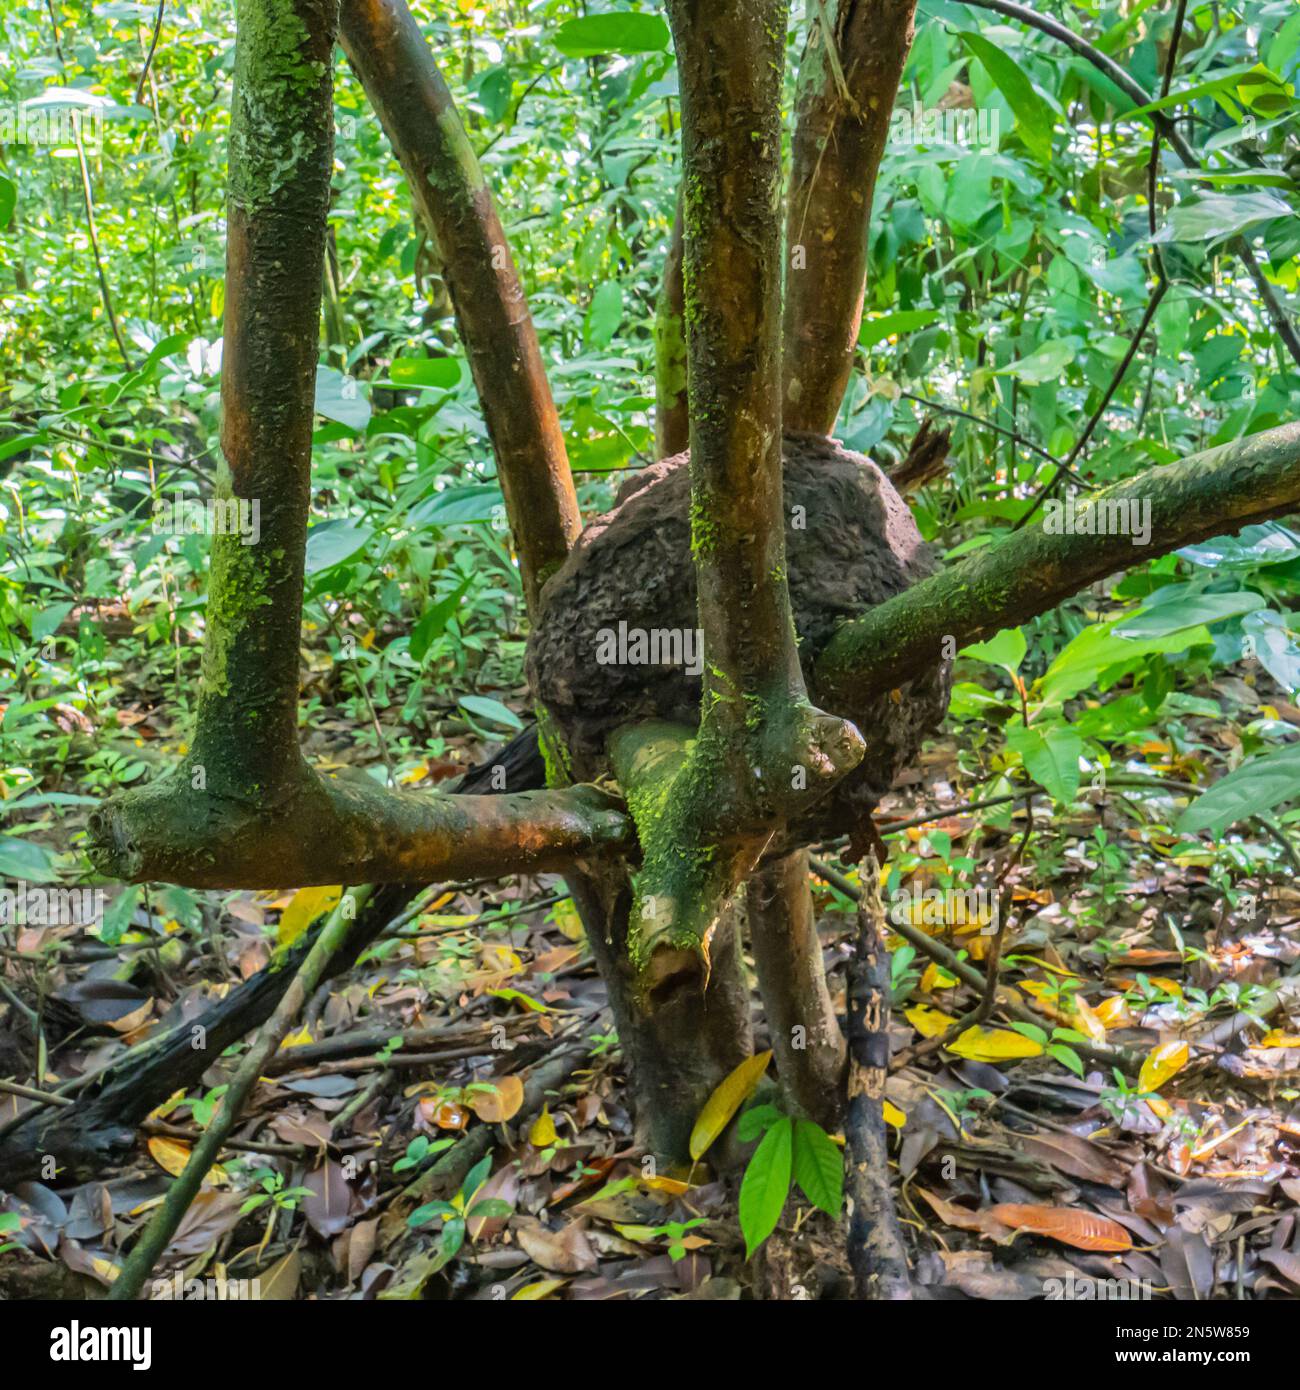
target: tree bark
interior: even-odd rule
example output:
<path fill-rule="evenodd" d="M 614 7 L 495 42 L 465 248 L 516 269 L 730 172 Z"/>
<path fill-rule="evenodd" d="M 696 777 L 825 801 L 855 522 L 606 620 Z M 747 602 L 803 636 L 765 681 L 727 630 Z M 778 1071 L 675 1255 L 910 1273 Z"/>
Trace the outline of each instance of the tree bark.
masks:
<path fill-rule="evenodd" d="M 849 1219 L 849 1255 L 859 1300 L 910 1300 L 911 1286 L 906 1253 L 894 1206 L 890 1177 L 886 1126 L 883 1116 L 884 1090 L 888 1073 L 891 970 L 884 908 L 880 898 L 877 861 L 871 855 L 864 863 L 855 956 L 849 966 L 849 1069 L 848 1073 L 846 1194 Z"/>
<path fill-rule="evenodd" d="M 526 601 L 533 612 L 541 585 L 563 560 L 582 526 L 564 440 L 523 290 L 500 220 L 450 93 L 405 0 L 343 0 L 342 45 L 382 123 L 403 170 L 422 219 L 438 251 L 495 455 L 507 512 L 519 557 Z"/>
<path fill-rule="evenodd" d="M 785 818 L 823 793 L 862 759 L 864 743 L 853 725 L 813 708 L 807 699 L 796 647 L 785 569 L 780 396 L 780 90 L 787 17 L 785 0 L 671 0 L 669 14 L 677 54 L 682 103 L 684 266 L 690 393 L 690 466 L 692 543 L 706 658 L 698 733 L 655 724 L 617 731 L 610 748 L 640 839 L 645 863 L 638 877 L 629 940 L 648 1000 L 667 1001 L 666 985 L 694 988 L 691 974 L 710 972 L 710 939 L 722 910 Z"/>
<path fill-rule="evenodd" d="M 688 374 L 684 306 L 682 191 L 679 187 L 671 235 L 656 310 L 655 335 L 656 369 L 656 458 L 661 459 L 677 455 L 689 446 Z"/>
<path fill-rule="evenodd" d="M 832 1132 L 840 1126 L 847 1049 L 828 989 L 812 903 L 807 852 L 799 851 L 759 868 L 749 880 L 747 917 L 758 983 L 782 1089 L 787 1100 L 800 1113 Z"/>
<path fill-rule="evenodd" d="M 912 39 L 916 0 L 837 0 L 833 29 L 828 32 L 822 18 L 813 17 L 799 73 L 787 219 L 787 271 L 784 329 L 785 348 L 784 427 L 831 435 L 852 369 L 863 305 L 869 228 L 874 189 L 887 140 L 896 95 Z"/>
<path fill-rule="evenodd" d="M 593 954 L 609 992 L 610 1005 L 632 1083 L 639 1144 L 667 1163 L 682 1164 L 689 1160 L 688 1139 L 700 1110 L 717 1085 L 753 1050 L 749 992 L 745 979 L 735 909 L 724 912 L 714 937 L 711 971 L 706 985 L 697 975 L 688 987 L 673 990 L 662 1008 L 647 1008 L 627 941 L 633 894 L 630 877 L 622 867 L 610 865 L 594 872 L 570 874 L 566 880 L 580 913 Z"/>

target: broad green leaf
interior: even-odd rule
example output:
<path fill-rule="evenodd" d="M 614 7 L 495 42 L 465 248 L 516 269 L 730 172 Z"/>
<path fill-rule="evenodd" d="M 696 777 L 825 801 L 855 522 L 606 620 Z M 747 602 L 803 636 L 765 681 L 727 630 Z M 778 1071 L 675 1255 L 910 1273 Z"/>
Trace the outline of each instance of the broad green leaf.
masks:
<path fill-rule="evenodd" d="M 742 1183 L 739 1196 L 739 1216 L 741 1229 L 746 1241 L 746 1259 L 750 1258 L 776 1227 L 790 1190 L 793 1160 L 793 1122 L 786 1117 L 768 1129 L 749 1162 Z"/>
<path fill-rule="evenodd" d="M 517 731 L 523 728 L 522 722 L 514 712 L 501 702 L 490 697 L 477 695 L 467 695 L 460 698 L 460 706 L 472 714 L 490 722 Z"/>
<path fill-rule="evenodd" d="M 31 634 L 34 642 L 40 643 L 55 632 L 63 621 L 72 611 L 75 605 L 71 602 L 61 602 L 44 609 L 34 617 L 31 623 Z"/>
<path fill-rule="evenodd" d="M 347 561 L 369 545 L 374 535 L 373 528 L 338 522 L 323 522 L 311 528 L 308 534 L 306 549 L 306 572 L 312 575 Z"/>
<path fill-rule="evenodd" d="M 438 492 L 411 510 L 409 520 L 413 526 L 428 525 L 444 525 L 495 522 L 504 515 L 504 497 L 497 484 L 474 484 L 468 486 L 448 488 Z"/>
<path fill-rule="evenodd" d="M 740 1107 L 751 1095 L 766 1070 L 773 1053 L 768 1050 L 745 1059 L 725 1078 L 720 1082 L 703 1106 L 694 1124 L 689 1141 L 689 1154 L 694 1161 L 700 1159 L 722 1132 Z"/>
<path fill-rule="evenodd" d="M 1268 812 L 1278 805 L 1300 797 L 1300 745 L 1288 745 L 1253 758 L 1214 784 L 1196 800 L 1178 820 L 1176 828 L 1179 832 L 1189 834 L 1208 829 L 1220 831 L 1251 816 Z"/>
<path fill-rule="evenodd" d="M 473 581 L 473 576 L 467 576 L 453 592 L 429 607 L 422 616 L 412 631 L 409 643 L 409 652 L 413 661 L 422 662 L 431 644 L 441 635 L 456 612 L 463 598 Z"/>
<path fill-rule="evenodd" d="M 1163 225 L 1153 240 L 1158 243 L 1186 243 L 1213 242 L 1236 235 L 1264 222 L 1293 215 L 1291 207 L 1276 195 L 1266 192 L 1227 194 L 1210 192 L 1199 195 L 1195 200 L 1178 204 L 1168 212 Z"/>
<path fill-rule="evenodd" d="M 1164 636 L 1126 639 L 1115 635 L 1112 623 L 1099 623 L 1085 628 L 1059 653 L 1036 687 L 1036 695 L 1047 705 L 1057 705 L 1077 694 L 1111 668 L 1121 671 L 1140 665 L 1151 654 L 1180 652 L 1194 646 L 1212 643 L 1213 639 L 1204 626 L 1190 628 Z"/>
<path fill-rule="evenodd" d="M 1012 376 L 1033 386 L 1058 379 L 1063 370 L 1075 359 L 1076 351 L 1072 341 L 1058 339 L 1043 343 L 1026 357 L 999 369 L 993 375 Z"/>
<path fill-rule="evenodd" d="M 1007 731 L 1007 745 L 1019 753 L 1030 775 L 1062 805 L 1069 805 L 1074 799 L 1080 780 L 1079 760 L 1083 750 L 1083 740 L 1073 729 L 1061 724 L 1048 727 L 1032 726 L 1018 726 Z"/>
<path fill-rule="evenodd" d="M 450 390 L 460 382 L 462 373 L 460 360 L 454 357 L 416 358 L 397 357 L 392 362 L 389 373 L 392 381 L 400 385 L 434 388 Z"/>
<path fill-rule="evenodd" d="M 1017 628 L 1001 629 L 993 638 L 964 647 L 959 654 L 1003 667 L 1013 672 L 1017 671 L 1027 652 L 1027 642 L 1021 629 Z"/>
<path fill-rule="evenodd" d="M 1054 116 L 1050 108 L 1034 88 L 1023 67 L 1012 57 L 983 35 L 963 31 L 960 36 L 967 50 L 979 60 L 1014 112 L 1020 133 L 1027 147 L 1044 163 L 1051 162 Z"/>
<path fill-rule="evenodd" d="M 1300 687 L 1300 649 L 1283 615 L 1271 610 L 1259 610 L 1247 614 L 1242 623 L 1243 638 L 1252 642 L 1255 657 L 1284 690 L 1293 695 Z"/>
<path fill-rule="evenodd" d="M 7 835 L 0 835 L 0 878 L 42 883 L 54 882 L 57 878 L 52 858 L 47 850 L 34 842 Z"/>
<path fill-rule="evenodd" d="M 838 1217 L 843 1203 L 844 1164 L 841 1151 L 820 1126 L 805 1119 L 796 1119 L 793 1142 L 793 1168 L 795 1181 L 812 1204 L 832 1217 Z"/>
<path fill-rule="evenodd" d="M 1251 591 L 1243 590 L 1233 593 L 1181 593 L 1169 598 L 1161 598 L 1166 591 L 1158 591 L 1155 599 L 1134 613 L 1117 621 L 1114 630 L 1117 637 L 1142 639 L 1162 637 L 1202 625 L 1209 625 L 1266 606 L 1262 596 Z"/>
<path fill-rule="evenodd" d="M 1241 568 L 1285 562 L 1300 556 L 1300 535 L 1277 522 L 1270 522 L 1245 527 L 1239 534 L 1219 537 L 1186 546 L 1177 552 L 1179 557 L 1206 568 Z"/>
<path fill-rule="evenodd" d="M 554 42 L 561 53 L 568 57 L 587 57 L 608 54 L 633 55 L 664 51 L 670 46 L 670 31 L 663 19 L 654 14 L 619 11 L 611 13 L 591 15 L 566 21 L 556 32 Z"/>
<path fill-rule="evenodd" d="M 17 199 L 17 186 L 12 180 L 0 174 L 0 230 L 4 230 L 8 226 L 15 208 Z"/>
<path fill-rule="evenodd" d="M 607 280 L 597 287 L 587 313 L 584 325 L 584 341 L 589 348 L 603 348 L 609 344 L 621 323 L 623 314 L 623 290 L 617 280 Z"/>
<path fill-rule="evenodd" d="M 364 431 L 371 417 L 371 408 L 356 378 L 345 376 L 334 368 L 318 366 L 316 372 L 315 413 L 343 425 L 357 433 Z"/>
<path fill-rule="evenodd" d="M 908 335 L 939 320 L 941 316 L 938 310 L 905 310 L 863 319 L 859 334 L 859 345 L 865 349 L 870 349 L 886 338 L 896 335 Z"/>

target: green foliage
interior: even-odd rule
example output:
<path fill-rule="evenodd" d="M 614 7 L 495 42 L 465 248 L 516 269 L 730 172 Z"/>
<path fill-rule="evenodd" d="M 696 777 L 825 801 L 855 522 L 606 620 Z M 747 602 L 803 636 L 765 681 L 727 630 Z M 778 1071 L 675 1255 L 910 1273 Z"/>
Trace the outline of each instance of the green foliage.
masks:
<path fill-rule="evenodd" d="M 749 1259 L 774 1230 L 794 1184 L 814 1207 L 837 1219 L 843 1204 L 843 1157 L 839 1148 L 820 1126 L 805 1119 L 784 1114 L 772 1105 L 750 1106 L 741 1116 L 736 1130 L 742 1142 L 763 1135 L 746 1168 L 739 1194 L 739 1218 L 746 1245 L 746 1255 Z"/>

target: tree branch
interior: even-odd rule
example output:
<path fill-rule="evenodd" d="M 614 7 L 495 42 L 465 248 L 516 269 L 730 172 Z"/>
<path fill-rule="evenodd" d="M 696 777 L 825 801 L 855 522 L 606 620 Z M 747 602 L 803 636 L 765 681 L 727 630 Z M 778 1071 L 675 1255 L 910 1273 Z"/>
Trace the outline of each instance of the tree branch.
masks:
<path fill-rule="evenodd" d="M 690 465 L 692 544 L 706 657 L 699 733 L 653 723 L 616 732 L 610 747 L 645 855 L 632 914 L 629 945 L 651 1001 L 708 973 L 710 937 L 723 907 L 777 830 L 796 809 L 816 799 L 862 759 L 864 743 L 853 725 L 815 710 L 807 700 L 796 644 L 785 570 L 780 408 L 780 101 L 787 17 L 786 0 L 670 0 L 669 15 L 677 53 L 682 106 L 685 293 L 690 389 Z"/>
<path fill-rule="evenodd" d="M 405 0 L 344 0 L 341 13 L 343 47 L 382 123 L 405 174 L 422 219 L 438 251 L 495 454 L 507 512 L 519 557 L 526 600 L 532 612 L 542 583 L 561 564 L 582 526 L 564 441 L 527 304 L 499 217 L 450 93 Z"/>
<path fill-rule="evenodd" d="M 1245 525 L 1281 516 L 1300 508 L 1300 423 L 1293 423 L 1159 467 L 1100 492 L 1077 506 L 1087 525 L 1099 520 L 1111 534 L 1057 533 L 1051 508 L 1040 522 L 993 543 L 840 628 L 817 659 L 814 684 L 819 697 L 832 707 L 845 699 L 859 701 L 899 685 L 940 660 L 945 637 L 954 639 L 958 647 L 1044 612 L 1090 584 L 1132 564 L 1170 552 L 1195 541 L 1240 530 Z M 1150 506 L 1150 543 L 1139 547 L 1131 535 L 1107 521 L 1127 510 L 1130 503 Z"/>
<path fill-rule="evenodd" d="M 894 102 L 912 39 L 916 0 L 838 0 L 833 31 L 827 32 L 824 4 L 811 25 L 799 73 L 787 220 L 788 267 L 784 324 L 785 362 L 784 428 L 831 434 L 853 366 L 863 304 L 870 219 L 874 188 L 888 137 Z"/>
<path fill-rule="evenodd" d="M 679 186 L 675 215 L 657 304 L 655 325 L 656 383 L 656 457 L 660 459 L 680 454 L 689 446 L 689 421 L 687 387 L 687 359 L 684 314 L 682 190 Z"/>

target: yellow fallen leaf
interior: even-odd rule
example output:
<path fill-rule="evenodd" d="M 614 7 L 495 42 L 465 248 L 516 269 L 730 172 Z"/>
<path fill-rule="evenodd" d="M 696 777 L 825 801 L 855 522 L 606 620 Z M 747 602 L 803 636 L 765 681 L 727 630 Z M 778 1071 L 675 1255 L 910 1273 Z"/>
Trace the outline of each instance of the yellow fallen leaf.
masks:
<path fill-rule="evenodd" d="M 1102 1000 L 1093 1011 L 1107 1029 L 1114 1029 L 1133 1025 L 1134 1021 L 1124 995 L 1113 995 Z"/>
<path fill-rule="evenodd" d="M 1276 1048 L 1300 1048 L 1300 1035 L 1288 1034 L 1280 1029 L 1272 1029 L 1263 1036 L 1257 1045 L 1259 1049 Z"/>
<path fill-rule="evenodd" d="M 187 1165 L 191 1154 L 191 1146 L 185 1142 L 161 1136 L 149 1137 L 147 1145 L 148 1151 L 161 1168 L 173 1177 L 178 1177 Z M 225 1185 L 230 1180 L 222 1165 L 214 1165 L 204 1177 L 203 1186 L 208 1187 Z"/>
<path fill-rule="evenodd" d="M 992 1062 L 1031 1057 L 1041 1055 L 1043 1050 L 1040 1044 L 1018 1032 L 999 1028 L 987 1029 L 975 1024 L 963 1032 L 947 1049 L 951 1053 L 973 1061 Z"/>
<path fill-rule="evenodd" d="M 537 1116 L 529 1130 L 528 1139 L 530 1144 L 539 1149 L 549 1148 L 557 1142 L 558 1135 L 554 1120 L 549 1110 L 549 1106 L 544 1106 L 543 1111 Z"/>
<path fill-rule="evenodd" d="M 958 978 L 940 966 L 935 962 L 931 962 L 922 976 L 920 987 L 924 992 L 932 992 L 936 990 L 953 988 L 959 983 Z"/>
<path fill-rule="evenodd" d="M 922 1005 L 917 1005 L 906 1010 L 904 1016 L 921 1035 L 926 1038 L 940 1036 L 958 1021 L 955 1018 L 937 1009 Z"/>
<path fill-rule="evenodd" d="M 536 1301 L 543 1300 L 566 1285 L 569 1280 L 563 1279 L 545 1279 L 523 1286 L 512 1295 L 512 1301 Z"/>
<path fill-rule="evenodd" d="M 718 1085 L 701 1110 L 693 1128 L 689 1142 L 689 1152 L 693 1160 L 700 1159 L 726 1127 L 739 1108 L 751 1095 L 766 1070 L 772 1056 L 771 1049 L 744 1060 Z"/>
<path fill-rule="evenodd" d="M 285 1036 L 280 1045 L 283 1050 L 312 1043 L 314 1040 L 308 1025 L 304 1025 L 301 1029 L 294 1033 Z"/>
<path fill-rule="evenodd" d="M 887 1100 L 883 1101 L 883 1117 L 886 1123 L 897 1129 L 902 1129 L 906 1121 L 906 1114 Z"/>
<path fill-rule="evenodd" d="M 1081 1030 L 1095 1042 L 1106 1042 L 1106 1025 L 1097 1012 L 1080 997 L 1076 996 L 1073 1000 L 1075 1020 Z"/>
<path fill-rule="evenodd" d="M 335 907 L 343 894 L 342 885 L 301 888 L 295 893 L 283 912 L 277 928 L 277 947 L 283 948 L 292 945 L 307 929 L 316 918 Z"/>
<path fill-rule="evenodd" d="M 1148 1055 L 1142 1065 L 1139 1076 L 1139 1089 L 1145 1092 L 1157 1092 L 1170 1079 L 1187 1064 L 1190 1056 L 1189 1044 L 1185 1041 L 1175 1040 L 1157 1045 Z"/>
<path fill-rule="evenodd" d="M 679 1196 L 689 1192 L 691 1185 L 687 1182 L 667 1176 L 655 1175 L 639 1177 L 641 1185 L 652 1190 L 663 1192 L 670 1195 Z"/>

